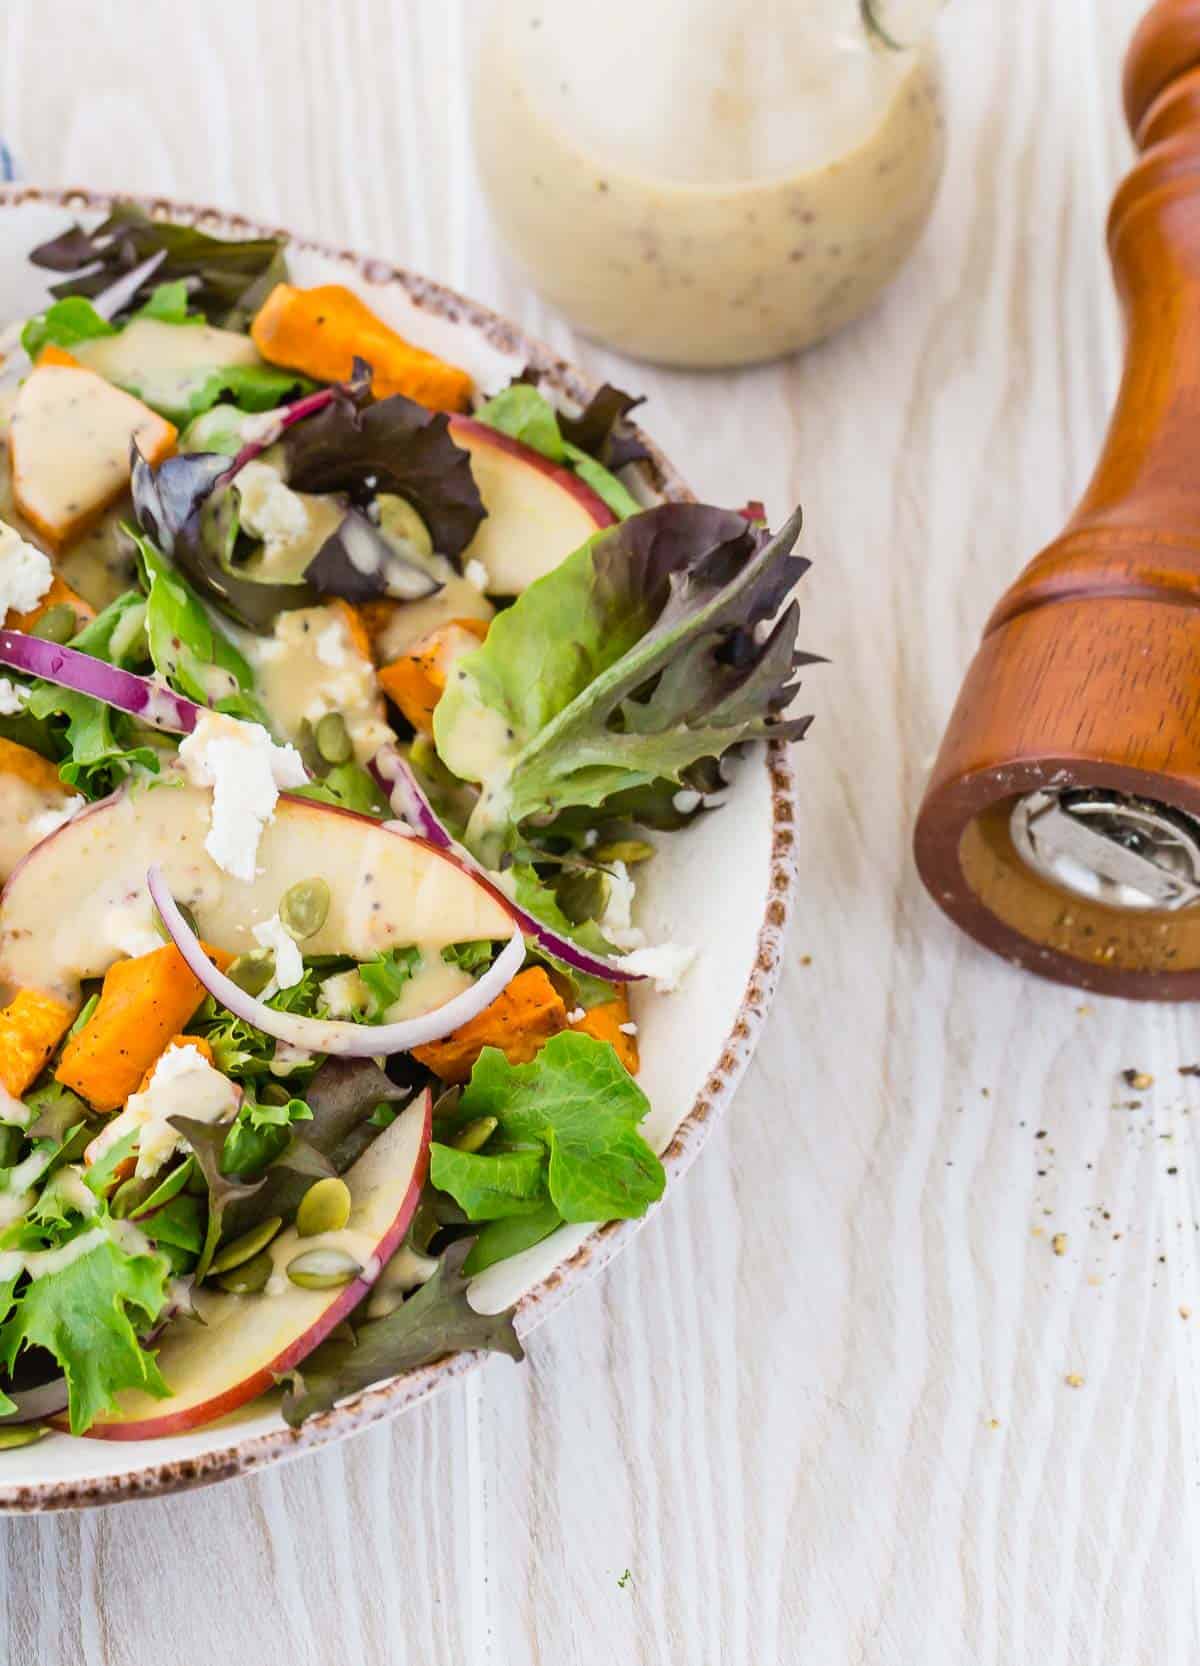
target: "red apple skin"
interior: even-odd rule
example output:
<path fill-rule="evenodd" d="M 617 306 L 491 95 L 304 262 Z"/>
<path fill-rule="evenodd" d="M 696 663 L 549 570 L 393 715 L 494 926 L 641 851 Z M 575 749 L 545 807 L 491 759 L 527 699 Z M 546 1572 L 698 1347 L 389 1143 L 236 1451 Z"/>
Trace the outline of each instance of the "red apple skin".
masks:
<path fill-rule="evenodd" d="M 468 448 L 472 444 L 506 452 L 555 482 L 580 504 L 599 529 L 616 524 L 617 517 L 604 501 L 572 471 L 556 464 L 537 451 L 511 436 L 469 417 L 456 415 L 449 418 L 451 436 Z"/>
<path fill-rule="evenodd" d="M 277 1376 L 299 1364 L 367 1294 L 375 1280 L 359 1279 L 337 1291 L 322 1316 L 266 1366 L 219 1395 L 178 1412 L 127 1423 L 96 1424 L 82 1433 L 88 1438 L 127 1441 L 162 1438 L 207 1424 L 229 1413 L 273 1387 Z M 374 1257 L 383 1266 L 398 1249 L 414 1213 L 427 1175 L 432 1127 L 432 1095 L 426 1090 L 421 1149 L 399 1211 L 378 1246 Z M 49 1419 L 55 1428 L 66 1431 L 70 1428 L 65 1414 Z"/>

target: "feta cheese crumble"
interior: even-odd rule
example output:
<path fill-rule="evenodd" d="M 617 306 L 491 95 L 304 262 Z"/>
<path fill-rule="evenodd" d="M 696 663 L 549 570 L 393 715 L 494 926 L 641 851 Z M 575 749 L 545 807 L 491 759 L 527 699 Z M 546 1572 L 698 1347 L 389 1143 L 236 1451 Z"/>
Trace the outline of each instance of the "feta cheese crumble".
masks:
<path fill-rule="evenodd" d="M 301 497 L 290 489 L 271 465 L 253 459 L 239 470 L 236 479 L 240 510 L 240 525 L 250 536 L 259 538 L 272 551 L 303 536 L 309 527 L 309 513 Z"/>
<path fill-rule="evenodd" d="M 636 889 L 635 883 L 624 862 L 617 860 L 607 865 L 609 891 L 605 910 L 598 923 L 605 937 L 616 947 L 622 949 L 634 949 L 645 945 L 645 934 L 632 924 L 632 912 Z"/>
<path fill-rule="evenodd" d="M 266 999 L 278 990 L 292 988 L 302 980 L 304 970 L 302 955 L 296 942 L 287 931 L 277 912 L 272 918 L 252 928 L 254 939 L 262 946 L 271 950 L 274 957 L 274 972 L 270 983 L 261 998 Z"/>
<path fill-rule="evenodd" d="M 21 614 L 29 612 L 41 602 L 52 586 L 53 571 L 49 558 L 40 550 L 28 542 L 8 523 L 0 521 L 0 622 L 9 611 Z"/>
<path fill-rule="evenodd" d="M 14 683 L 8 677 L 0 677 L 0 715 L 13 716 L 21 712 L 28 700 L 30 691 L 26 686 Z"/>
<path fill-rule="evenodd" d="M 478 558 L 472 558 L 467 561 L 463 570 L 463 576 L 470 585 L 481 593 L 486 592 L 488 581 L 488 572 L 484 564 Z"/>
<path fill-rule="evenodd" d="M 130 1131 L 138 1134 L 137 1177 L 152 1176 L 172 1154 L 182 1140 L 168 1118 L 179 1114 L 209 1124 L 230 1120 L 236 1112 L 241 1090 L 212 1066 L 196 1046 L 186 1043 L 171 1047 L 161 1055 L 144 1089 L 130 1096 L 124 1108 L 89 1145 L 86 1158 L 92 1164 Z"/>
<path fill-rule="evenodd" d="M 292 745 L 278 746 L 263 726 L 240 721 L 223 714 L 207 711 L 179 747 L 179 760 L 190 783 L 213 789 L 211 824 L 204 846 L 217 865 L 231 876 L 248 883 L 255 877 L 258 846 L 263 830 L 272 821 L 280 789 L 301 786 L 309 779 L 299 754 Z"/>
<path fill-rule="evenodd" d="M 316 640 L 316 654 L 322 664 L 334 669 L 339 669 L 346 664 L 346 627 L 342 619 L 334 619 L 331 623 L 318 633 Z"/>
<path fill-rule="evenodd" d="M 653 946 L 639 948 L 623 956 L 621 964 L 625 971 L 650 978 L 659 993 L 669 993 L 675 991 L 696 957 L 695 947 L 666 943 Z"/>

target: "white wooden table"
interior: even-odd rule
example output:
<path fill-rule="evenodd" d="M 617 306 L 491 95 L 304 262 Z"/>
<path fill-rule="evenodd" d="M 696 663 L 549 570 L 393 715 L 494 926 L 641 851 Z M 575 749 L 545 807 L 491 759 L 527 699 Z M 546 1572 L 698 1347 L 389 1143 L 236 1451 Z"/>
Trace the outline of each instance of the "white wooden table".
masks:
<path fill-rule="evenodd" d="M 938 212 L 917 258 L 878 313 L 821 352 L 754 373 L 697 379 L 633 368 L 575 338 L 496 262 L 472 178 L 462 95 L 474 0 L 211 0 L 188 6 L 118 0 L 7 0 L 0 12 L 0 125 L 35 180 L 156 191 L 222 204 L 405 261 L 491 301 L 588 367 L 651 395 L 645 421 L 703 494 L 731 504 L 761 495 L 775 519 L 801 497 L 814 571 L 803 634 L 836 662 L 808 680 L 818 720 L 802 753 L 805 865 L 788 967 L 771 1028 L 732 1113 L 680 1190 L 628 1255 L 533 1337 L 527 1369 L 497 1364 L 397 1423 L 289 1467 L 197 1494 L 77 1516 L 0 1522 L 0 1659 L 5 1665 L 478 1666 L 801 1666 L 1192 1666 L 1198 1657 L 1196 1521 L 1200 1506 L 1197 1082 L 1176 1072 L 1200 1056 L 1196 1016 L 1080 997 L 1021 976 L 958 939 L 922 895 L 908 857 L 909 830 L 927 765 L 981 623 L 1001 585 L 1058 526 L 1091 468 L 1119 364 L 1119 329 L 1101 238 L 1108 196 L 1129 155 L 1117 105 L 1119 61 L 1140 0 L 957 0 L 944 32 L 952 155 Z M 1156 1077 L 1141 1095 L 1119 1080 L 1129 1065 Z"/>

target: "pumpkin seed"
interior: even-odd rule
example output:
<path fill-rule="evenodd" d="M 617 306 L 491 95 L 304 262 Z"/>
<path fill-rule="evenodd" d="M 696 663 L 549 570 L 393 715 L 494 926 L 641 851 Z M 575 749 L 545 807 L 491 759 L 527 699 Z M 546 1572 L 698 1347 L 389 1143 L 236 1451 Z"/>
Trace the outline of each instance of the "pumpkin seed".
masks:
<path fill-rule="evenodd" d="M 565 870 L 556 882 L 555 891 L 559 906 L 571 924 L 580 925 L 603 914 L 607 905 L 610 889 L 609 877 L 597 868 Z"/>
<path fill-rule="evenodd" d="M 628 866 L 648 860 L 655 855 L 655 846 L 644 840 L 630 838 L 616 840 L 606 844 L 597 846 L 592 853 L 597 861 L 602 863 L 621 861 Z"/>
<path fill-rule="evenodd" d="M 199 929 L 195 914 L 187 904 L 176 901 L 176 905 L 193 935 L 199 935 Z M 154 925 L 158 935 L 168 942 L 173 941 L 160 916 L 155 910 L 154 919 Z"/>
<path fill-rule="evenodd" d="M 344 718 L 337 712 L 326 713 L 318 722 L 314 734 L 317 748 L 322 758 L 332 766 L 350 761 L 353 754 L 353 747 Z"/>
<path fill-rule="evenodd" d="M 215 1281 L 219 1288 L 229 1293 L 241 1295 L 261 1293 L 273 1273 L 273 1261 L 269 1254 L 263 1251 L 251 1259 L 219 1275 Z"/>
<path fill-rule="evenodd" d="M 78 632 L 79 626 L 76 614 L 73 608 L 66 602 L 49 607 L 33 625 L 30 634 L 53 643 L 60 645 L 67 643 Z"/>
<path fill-rule="evenodd" d="M 315 935 L 325 923 L 328 916 L 331 900 L 330 886 L 323 878 L 314 877 L 296 883 L 287 890 L 281 899 L 278 910 L 280 922 L 294 940 L 303 941 Z"/>
<path fill-rule="evenodd" d="M 250 1261 L 266 1248 L 282 1227 L 282 1217 L 272 1216 L 258 1224 L 225 1246 L 214 1256 L 209 1269 L 210 1274 L 221 1274 L 237 1268 Z"/>
<path fill-rule="evenodd" d="M 48 1435 L 51 1431 L 48 1425 L 31 1423 L 11 1426 L 0 1426 L 0 1450 L 18 1448 L 33 1444 Z"/>
<path fill-rule="evenodd" d="M 227 969 L 227 974 L 243 991 L 252 996 L 258 996 L 271 980 L 274 974 L 274 954 L 269 950 L 254 950 L 237 956 Z"/>
<path fill-rule="evenodd" d="M 260 1087 L 257 1091 L 258 1098 L 261 1103 L 279 1107 L 289 1104 L 293 1096 L 288 1091 L 280 1082 L 268 1082 Z"/>
<path fill-rule="evenodd" d="M 339 1231 L 346 1226 L 351 1210 L 352 1201 L 349 1189 L 345 1181 L 336 1176 L 328 1176 L 315 1182 L 301 1199 L 296 1216 L 296 1230 L 301 1237 L 315 1236 L 322 1233 Z"/>
<path fill-rule="evenodd" d="M 303 1252 L 292 1259 L 286 1267 L 287 1277 L 300 1288 L 317 1290 L 334 1288 L 348 1284 L 362 1273 L 361 1265 L 345 1252 L 334 1248 L 322 1247 Z"/>
<path fill-rule="evenodd" d="M 493 1116 L 486 1116 L 469 1121 L 453 1138 L 451 1143 L 454 1148 L 467 1153 L 474 1153 L 482 1149 L 498 1126 L 498 1119 Z"/>

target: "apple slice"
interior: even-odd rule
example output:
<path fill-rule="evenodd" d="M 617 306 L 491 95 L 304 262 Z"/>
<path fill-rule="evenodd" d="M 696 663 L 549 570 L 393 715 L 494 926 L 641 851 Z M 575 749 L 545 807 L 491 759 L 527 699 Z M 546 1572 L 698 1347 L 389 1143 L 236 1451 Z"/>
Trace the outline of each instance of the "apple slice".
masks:
<path fill-rule="evenodd" d="M 191 907 L 204 940 L 234 955 L 257 948 L 253 927 L 274 917 L 283 894 L 298 882 L 322 877 L 330 888 L 330 905 L 323 925 L 303 943 L 305 955 L 347 955 L 362 962 L 391 947 L 416 944 L 429 951 L 428 1012 L 447 998 L 434 973 L 444 968 L 439 950 L 455 942 L 511 938 L 514 923 L 507 901 L 455 855 L 365 816 L 299 797 L 282 796 L 259 844 L 256 876 L 247 883 L 219 870 L 205 848 L 211 798 L 172 774 L 163 784 L 126 790 L 94 806 L 38 844 L 14 871 L 0 899 L 0 987 L 36 988 L 71 1005 L 78 1001 L 80 979 L 100 977 L 124 951 L 120 944 L 153 927 L 155 917 L 147 891 L 147 871 L 158 864 L 176 901 Z"/>
<path fill-rule="evenodd" d="M 85 1432 L 96 1439 L 139 1440 L 170 1435 L 213 1421 L 269 1389 L 277 1376 L 301 1362 L 361 1300 L 402 1242 L 425 1180 L 432 1123 L 432 1099 L 428 1089 L 381 1133 L 345 1176 L 353 1200 L 349 1223 L 343 1230 L 303 1239 L 290 1227 L 268 1246 L 274 1273 L 261 1295 L 237 1296 L 202 1285 L 194 1297 L 201 1323 L 185 1318 L 173 1322 L 164 1333 L 156 1359 L 172 1395 L 164 1401 L 139 1390 L 124 1391 L 119 1398 L 120 1410 L 102 1418 Z M 344 1249 L 363 1269 L 362 1275 L 338 1289 L 310 1290 L 295 1286 L 286 1275 L 287 1264 L 299 1253 L 321 1247 Z"/>
<path fill-rule="evenodd" d="M 616 516 L 596 493 L 567 468 L 561 467 L 516 439 L 471 418 L 451 416 L 449 429 L 455 442 L 470 453 L 472 471 L 488 515 L 463 554 L 463 563 L 476 559 L 488 573 L 488 593 L 515 596 L 551 570 L 601 528 L 614 524 Z"/>
<path fill-rule="evenodd" d="M 9 428 L 14 500 L 17 510 L 56 552 L 87 530 L 129 486 L 131 441 L 136 440 L 146 460 L 155 464 L 174 449 L 176 429 L 141 402 L 89 370 L 74 366 L 47 364 L 36 368 L 23 383 L 14 407 Z"/>

